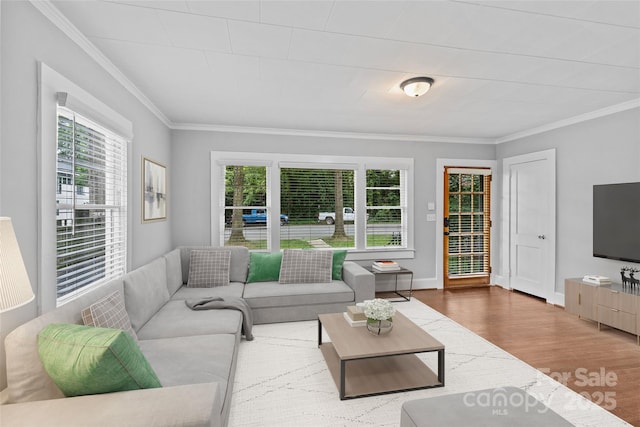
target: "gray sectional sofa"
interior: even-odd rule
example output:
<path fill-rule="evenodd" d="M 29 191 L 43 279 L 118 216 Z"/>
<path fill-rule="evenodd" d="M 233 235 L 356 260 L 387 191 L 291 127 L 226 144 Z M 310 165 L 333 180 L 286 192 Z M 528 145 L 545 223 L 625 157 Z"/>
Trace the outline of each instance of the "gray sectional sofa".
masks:
<path fill-rule="evenodd" d="M 133 425 L 146 426 L 182 425 L 197 426 L 227 426 L 238 351 L 242 335 L 242 312 L 235 310 L 191 310 L 184 301 L 215 297 L 242 297 L 252 309 L 254 323 L 284 322 L 316 319 L 319 313 L 344 311 L 346 306 L 374 297 L 375 287 L 373 275 L 355 263 L 347 261 L 343 263 L 342 280 L 334 280 L 330 283 L 280 284 L 276 282 L 245 283 L 250 259 L 248 249 L 238 247 L 231 248 L 231 262 L 228 285 L 212 288 L 186 287 L 191 250 L 214 249 L 199 247 L 180 247 L 117 279 L 96 288 L 60 307 L 36 318 L 19 327 L 8 335 L 5 341 L 8 388 L 3 390 L 0 411 L 0 426 L 82 426 L 86 425 L 119 426 Z M 126 310 L 142 353 L 156 373 L 163 387 L 71 397 L 65 397 L 44 369 L 38 354 L 38 333 L 48 325 L 64 323 L 82 324 L 81 312 L 91 304 L 117 291 L 122 294 Z"/>

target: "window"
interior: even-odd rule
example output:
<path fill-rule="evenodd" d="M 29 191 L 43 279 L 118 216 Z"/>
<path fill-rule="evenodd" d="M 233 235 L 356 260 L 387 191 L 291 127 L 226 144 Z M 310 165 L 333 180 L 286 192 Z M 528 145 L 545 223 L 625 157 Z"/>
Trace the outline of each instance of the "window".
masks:
<path fill-rule="evenodd" d="M 267 224 L 268 210 L 266 205 L 267 195 L 267 167 L 260 166 L 226 165 L 224 169 L 225 198 L 224 215 L 225 222 L 224 235 L 224 246 L 245 246 L 251 249 L 268 249 L 267 230 Z"/>
<path fill-rule="evenodd" d="M 56 168 L 57 182 L 56 205 L 56 248 L 57 300 L 68 298 L 87 286 L 122 275 L 126 271 L 127 229 L 127 140 L 67 108 L 57 107 L 57 145 Z"/>
<path fill-rule="evenodd" d="M 281 228 L 280 235 L 280 248 L 288 248 L 337 247 L 350 248 L 355 247 L 354 178 L 354 170 L 318 168 L 296 168 L 282 167 L 280 171 L 280 211 L 287 215 L 290 226 Z"/>
<path fill-rule="evenodd" d="M 406 212 L 406 188 L 405 181 L 406 171 L 398 170 L 368 169 L 366 173 L 366 195 L 367 215 L 366 240 L 367 246 L 372 248 L 386 246 L 402 247 L 407 237 L 405 222 Z"/>
<path fill-rule="evenodd" d="M 320 160 L 312 156 L 285 154 L 221 152 L 212 152 L 212 204 L 211 239 L 214 244 L 241 245 L 253 250 L 276 250 L 288 248 L 348 248 L 352 253 L 376 251 L 399 258 L 412 256 L 413 245 L 411 209 L 413 159 L 336 156 L 323 156 Z"/>

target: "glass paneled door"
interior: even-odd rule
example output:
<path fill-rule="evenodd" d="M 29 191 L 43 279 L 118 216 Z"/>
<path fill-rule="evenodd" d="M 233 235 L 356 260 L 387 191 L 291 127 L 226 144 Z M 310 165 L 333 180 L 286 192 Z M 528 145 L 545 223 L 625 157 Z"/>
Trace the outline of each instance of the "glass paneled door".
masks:
<path fill-rule="evenodd" d="M 491 169 L 455 167 L 446 167 L 444 181 L 445 185 L 444 198 L 444 234 L 443 238 L 444 270 L 444 287 L 483 285 L 489 284 L 491 271 L 490 262 L 490 195 Z"/>

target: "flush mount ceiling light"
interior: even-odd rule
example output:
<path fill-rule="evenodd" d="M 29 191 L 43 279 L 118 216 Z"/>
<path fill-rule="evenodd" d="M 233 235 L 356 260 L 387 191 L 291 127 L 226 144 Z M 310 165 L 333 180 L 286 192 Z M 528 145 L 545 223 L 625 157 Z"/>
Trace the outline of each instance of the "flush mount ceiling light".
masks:
<path fill-rule="evenodd" d="M 415 77 L 405 81 L 400 84 L 400 88 L 404 91 L 407 96 L 413 97 L 417 97 L 425 94 L 430 88 L 434 84 L 434 79 L 427 77 Z"/>

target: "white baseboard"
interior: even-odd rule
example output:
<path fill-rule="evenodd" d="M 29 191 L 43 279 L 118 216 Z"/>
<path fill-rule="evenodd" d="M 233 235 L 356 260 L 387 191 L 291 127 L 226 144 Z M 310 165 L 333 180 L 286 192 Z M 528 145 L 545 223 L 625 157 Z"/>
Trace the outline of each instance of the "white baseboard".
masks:
<path fill-rule="evenodd" d="M 443 288 L 442 282 L 440 282 L 435 278 L 422 278 L 416 279 L 414 278 L 412 286 L 412 290 L 441 289 Z M 388 292 L 393 291 L 395 285 L 393 279 L 388 278 L 388 280 L 378 279 L 376 283 L 376 292 Z M 398 286 L 398 290 L 408 290 L 408 281 L 403 276 L 399 276 Z"/>
<path fill-rule="evenodd" d="M 555 292 L 551 300 L 547 300 L 547 304 L 548 303 L 563 307 L 565 306 L 564 301 L 564 294 L 556 292 Z"/>
<path fill-rule="evenodd" d="M 508 284 L 509 282 L 507 277 L 502 275 L 495 274 L 493 275 L 492 276 L 492 283 L 505 289 L 509 289 Z"/>
<path fill-rule="evenodd" d="M 443 285 L 441 281 L 439 281 L 435 278 L 423 278 L 414 280 L 413 287 L 414 290 L 421 289 L 442 289 Z"/>

